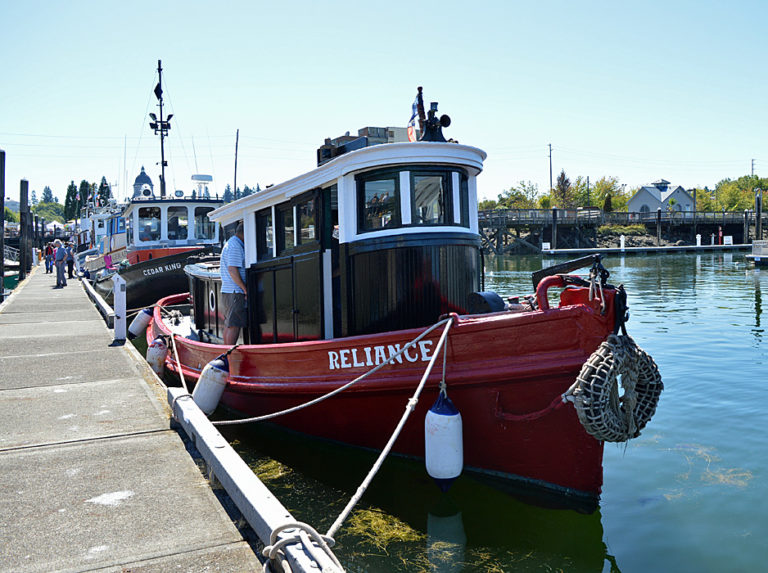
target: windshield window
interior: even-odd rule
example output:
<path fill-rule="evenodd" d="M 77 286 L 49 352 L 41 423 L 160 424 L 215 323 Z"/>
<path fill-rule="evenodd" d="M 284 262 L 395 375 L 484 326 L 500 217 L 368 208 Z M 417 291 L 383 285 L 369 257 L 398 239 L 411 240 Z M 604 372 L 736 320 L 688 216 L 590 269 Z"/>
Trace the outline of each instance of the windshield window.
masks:
<path fill-rule="evenodd" d="M 172 206 L 168 208 L 168 240 L 184 240 L 188 238 L 188 216 L 186 207 Z"/>
<path fill-rule="evenodd" d="M 139 241 L 156 241 L 160 239 L 161 235 L 160 229 L 161 211 L 160 207 L 141 207 L 139 210 Z"/>
<path fill-rule="evenodd" d="M 208 219 L 208 214 L 215 209 L 212 207 L 195 207 L 195 237 L 201 239 L 215 239 L 215 223 Z"/>

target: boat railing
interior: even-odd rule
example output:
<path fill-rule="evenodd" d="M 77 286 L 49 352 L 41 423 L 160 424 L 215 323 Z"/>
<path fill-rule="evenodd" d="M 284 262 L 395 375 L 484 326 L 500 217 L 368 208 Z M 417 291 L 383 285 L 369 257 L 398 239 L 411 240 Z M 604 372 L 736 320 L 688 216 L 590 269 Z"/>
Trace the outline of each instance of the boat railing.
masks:
<path fill-rule="evenodd" d="M 4 245 L 4 259 L 6 260 L 18 262 L 19 260 L 19 249 L 17 249 L 8 245 Z"/>

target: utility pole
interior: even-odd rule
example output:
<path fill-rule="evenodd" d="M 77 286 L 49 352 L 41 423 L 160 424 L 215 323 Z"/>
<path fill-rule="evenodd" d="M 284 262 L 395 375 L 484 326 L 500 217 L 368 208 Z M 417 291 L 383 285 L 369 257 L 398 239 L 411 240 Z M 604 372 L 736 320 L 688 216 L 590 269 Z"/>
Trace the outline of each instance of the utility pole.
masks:
<path fill-rule="evenodd" d="M 236 132 L 235 160 L 234 163 L 234 185 L 233 194 L 236 194 L 237 190 L 237 164 L 238 156 L 239 134 L 239 127 Z"/>
<path fill-rule="evenodd" d="M 754 176 L 755 172 L 754 168 L 755 166 L 755 161 L 754 157 L 751 161 L 751 175 Z"/>
<path fill-rule="evenodd" d="M 550 191 L 551 191 L 553 187 L 552 170 L 552 148 L 551 144 L 548 144 L 549 150 L 549 173 L 550 187 Z"/>

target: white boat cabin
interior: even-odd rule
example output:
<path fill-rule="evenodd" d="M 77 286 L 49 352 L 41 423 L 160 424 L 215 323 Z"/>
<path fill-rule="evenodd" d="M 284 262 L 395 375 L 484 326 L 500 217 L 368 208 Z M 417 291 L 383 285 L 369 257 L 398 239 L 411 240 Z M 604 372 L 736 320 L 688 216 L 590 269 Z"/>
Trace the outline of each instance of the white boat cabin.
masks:
<path fill-rule="evenodd" d="M 129 250 L 194 245 L 217 245 L 219 241 L 218 226 L 207 217 L 217 206 L 221 205 L 221 200 L 213 199 L 185 197 L 182 192 L 176 191 L 179 195 L 169 198 L 156 198 L 152 195 L 135 197 L 131 201 L 124 213 Z"/>
<path fill-rule="evenodd" d="M 479 149 L 457 143 L 419 142 L 375 145 L 341 155 L 308 173 L 216 209 L 208 217 L 224 226 L 244 221 L 251 343 L 323 339 L 415 327 L 435 322 L 442 313 L 466 311 L 468 294 L 481 289 L 482 274 L 476 182 L 487 154 Z M 197 329 L 218 330 L 208 320 L 215 315 L 217 292 L 193 292 L 207 302 L 206 318 L 196 317 Z"/>

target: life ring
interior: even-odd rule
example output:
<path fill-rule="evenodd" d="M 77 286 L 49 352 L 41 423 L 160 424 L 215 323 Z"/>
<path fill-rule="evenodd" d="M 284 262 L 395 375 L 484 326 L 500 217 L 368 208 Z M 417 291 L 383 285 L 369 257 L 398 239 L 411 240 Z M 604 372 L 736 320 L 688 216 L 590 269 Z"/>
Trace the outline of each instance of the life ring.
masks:
<path fill-rule="evenodd" d="M 640 435 L 641 431 L 654 415 L 663 386 L 658 368 L 652 357 L 640 348 L 631 337 L 612 334 L 603 342 L 582 367 L 572 392 L 575 408 L 580 421 L 587 432 L 598 440 L 613 442 L 623 442 Z M 619 382 L 624 390 L 623 396 L 619 396 Z"/>

